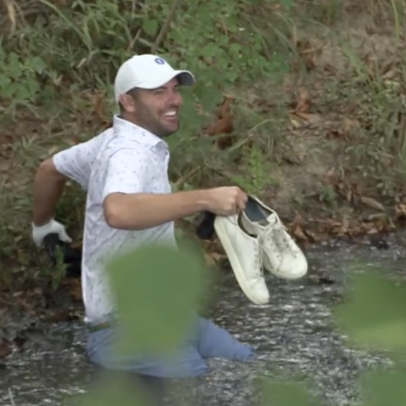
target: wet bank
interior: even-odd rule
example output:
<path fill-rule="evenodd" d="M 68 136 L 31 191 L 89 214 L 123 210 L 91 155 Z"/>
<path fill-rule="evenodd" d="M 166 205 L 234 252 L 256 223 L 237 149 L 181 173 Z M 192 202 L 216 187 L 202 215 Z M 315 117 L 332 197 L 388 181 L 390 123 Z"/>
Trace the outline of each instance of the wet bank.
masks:
<path fill-rule="evenodd" d="M 231 272 L 227 272 L 220 285 L 216 287 L 216 302 L 212 310 L 212 316 L 217 323 L 227 328 L 240 339 L 258 347 L 258 360 L 249 365 L 219 360 L 211 360 L 212 372 L 206 378 L 198 380 L 192 392 L 193 405 L 224 405 L 246 406 L 256 404 L 259 396 L 252 381 L 259 375 L 267 374 L 275 377 L 298 373 L 315 381 L 315 390 L 329 405 L 348 405 L 357 400 L 357 389 L 354 381 L 359 373 L 371 367 L 390 365 L 389 361 L 381 354 L 355 351 L 347 347 L 344 339 L 332 326 L 330 310 L 332 305 L 340 301 L 346 288 L 346 268 L 352 261 L 365 261 L 365 273 L 369 267 L 379 265 L 388 276 L 402 279 L 406 277 L 406 253 L 400 241 L 401 236 L 392 236 L 389 241 L 389 249 L 378 249 L 367 246 L 325 244 L 307 250 L 310 267 L 309 276 L 301 281 L 286 282 L 268 275 L 267 279 L 272 301 L 267 306 L 259 307 L 249 304 L 239 289 Z M 87 362 L 84 355 L 84 329 L 80 322 L 65 322 L 44 326 L 46 333 L 34 328 L 28 333 L 24 351 L 13 354 L 5 359 L 0 371 L 0 405 L 32 406 L 59 405 L 65 404 L 64 400 L 86 391 L 93 369 Z"/>

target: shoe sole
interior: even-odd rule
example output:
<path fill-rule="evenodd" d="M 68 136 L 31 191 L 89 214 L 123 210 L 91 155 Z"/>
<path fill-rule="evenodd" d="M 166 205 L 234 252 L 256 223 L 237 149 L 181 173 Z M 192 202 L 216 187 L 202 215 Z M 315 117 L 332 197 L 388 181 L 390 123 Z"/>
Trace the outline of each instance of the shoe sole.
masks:
<path fill-rule="evenodd" d="M 291 281 L 297 280 L 303 278 L 307 273 L 307 268 L 306 271 L 303 273 L 290 277 L 291 276 L 286 276 L 286 274 L 281 274 L 274 270 L 270 270 L 267 268 L 265 268 L 268 272 L 277 277 L 284 280 Z"/>
<path fill-rule="evenodd" d="M 251 296 L 247 281 L 243 270 L 239 262 L 235 251 L 227 235 L 227 232 L 222 224 L 222 220 L 217 216 L 214 223 L 214 226 L 218 238 L 219 238 L 226 253 L 232 269 L 239 285 L 243 292 L 252 303 L 259 305 L 269 304 L 269 297 L 265 302 L 256 300 L 253 296 Z"/>
<path fill-rule="evenodd" d="M 308 263 L 306 258 L 305 256 L 303 260 L 303 264 L 304 270 L 300 273 L 296 273 L 295 276 L 286 276 L 286 273 L 281 273 L 277 271 L 272 267 L 271 268 L 270 264 L 268 260 L 265 261 L 264 267 L 268 272 L 281 279 L 282 279 L 290 281 L 297 280 L 303 278 L 308 272 Z"/>

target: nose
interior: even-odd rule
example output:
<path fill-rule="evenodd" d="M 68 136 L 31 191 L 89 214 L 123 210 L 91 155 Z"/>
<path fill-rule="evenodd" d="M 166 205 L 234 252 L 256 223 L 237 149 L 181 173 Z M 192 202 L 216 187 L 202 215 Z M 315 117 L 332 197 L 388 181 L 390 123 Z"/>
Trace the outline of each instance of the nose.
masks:
<path fill-rule="evenodd" d="M 181 95 L 180 95 L 178 91 L 172 91 L 171 94 L 170 98 L 169 103 L 171 107 L 179 107 L 182 101 Z"/>

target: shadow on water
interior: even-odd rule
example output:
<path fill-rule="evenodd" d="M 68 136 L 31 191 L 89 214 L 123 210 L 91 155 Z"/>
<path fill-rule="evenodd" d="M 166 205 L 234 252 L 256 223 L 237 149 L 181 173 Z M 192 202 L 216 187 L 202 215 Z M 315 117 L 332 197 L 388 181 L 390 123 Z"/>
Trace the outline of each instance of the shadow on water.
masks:
<path fill-rule="evenodd" d="M 220 285 L 216 287 L 216 303 L 212 312 L 213 319 L 241 340 L 258 347 L 258 359 L 251 364 L 245 364 L 214 359 L 209 362 L 213 372 L 203 378 L 199 378 L 187 392 L 191 396 L 185 404 L 246 406 L 256 404 L 258 392 L 253 384 L 255 378 L 260 375 L 275 377 L 296 373 L 314 380 L 316 393 L 331 405 L 347 405 L 357 399 L 357 390 L 353 382 L 358 373 L 366 368 L 391 364 L 383 355 L 351 350 L 347 348 L 343 337 L 332 328 L 331 305 L 340 301 L 346 285 L 346 265 L 352 261 L 365 261 L 365 271 L 371 266 L 380 265 L 388 275 L 403 279 L 405 275 L 406 255 L 403 249 L 394 242 L 388 250 L 378 250 L 362 246 L 320 246 L 307 251 L 310 267 L 308 278 L 290 283 L 267 275 L 271 298 L 270 304 L 262 307 L 251 305 L 239 289 L 231 272 L 227 272 Z M 84 353 L 85 334 L 82 323 L 55 323 L 45 334 L 39 333 L 31 340 L 30 349 L 8 358 L 6 366 L 0 369 L 0 405 L 13 405 L 8 395 L 12 392 L 15 406 L 39 406 L 64 404 L 65 399 L 85 392 L 93 373 L 93 368 L 87 363 Z"/>

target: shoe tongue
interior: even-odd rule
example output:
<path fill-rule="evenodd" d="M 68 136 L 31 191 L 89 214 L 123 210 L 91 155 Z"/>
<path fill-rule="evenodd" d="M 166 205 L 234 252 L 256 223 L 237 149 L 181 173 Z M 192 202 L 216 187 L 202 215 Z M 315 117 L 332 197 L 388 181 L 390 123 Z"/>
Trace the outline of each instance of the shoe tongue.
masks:
<path fill-rule="evenodd" d="M 266 223 L 269 225 L 275 225 L 277 222 L 277 217 L 275 213 L 273 213 L 269 215 L 266 219 Z M 264 221 L 265 223 L 265 220 Z"/>

